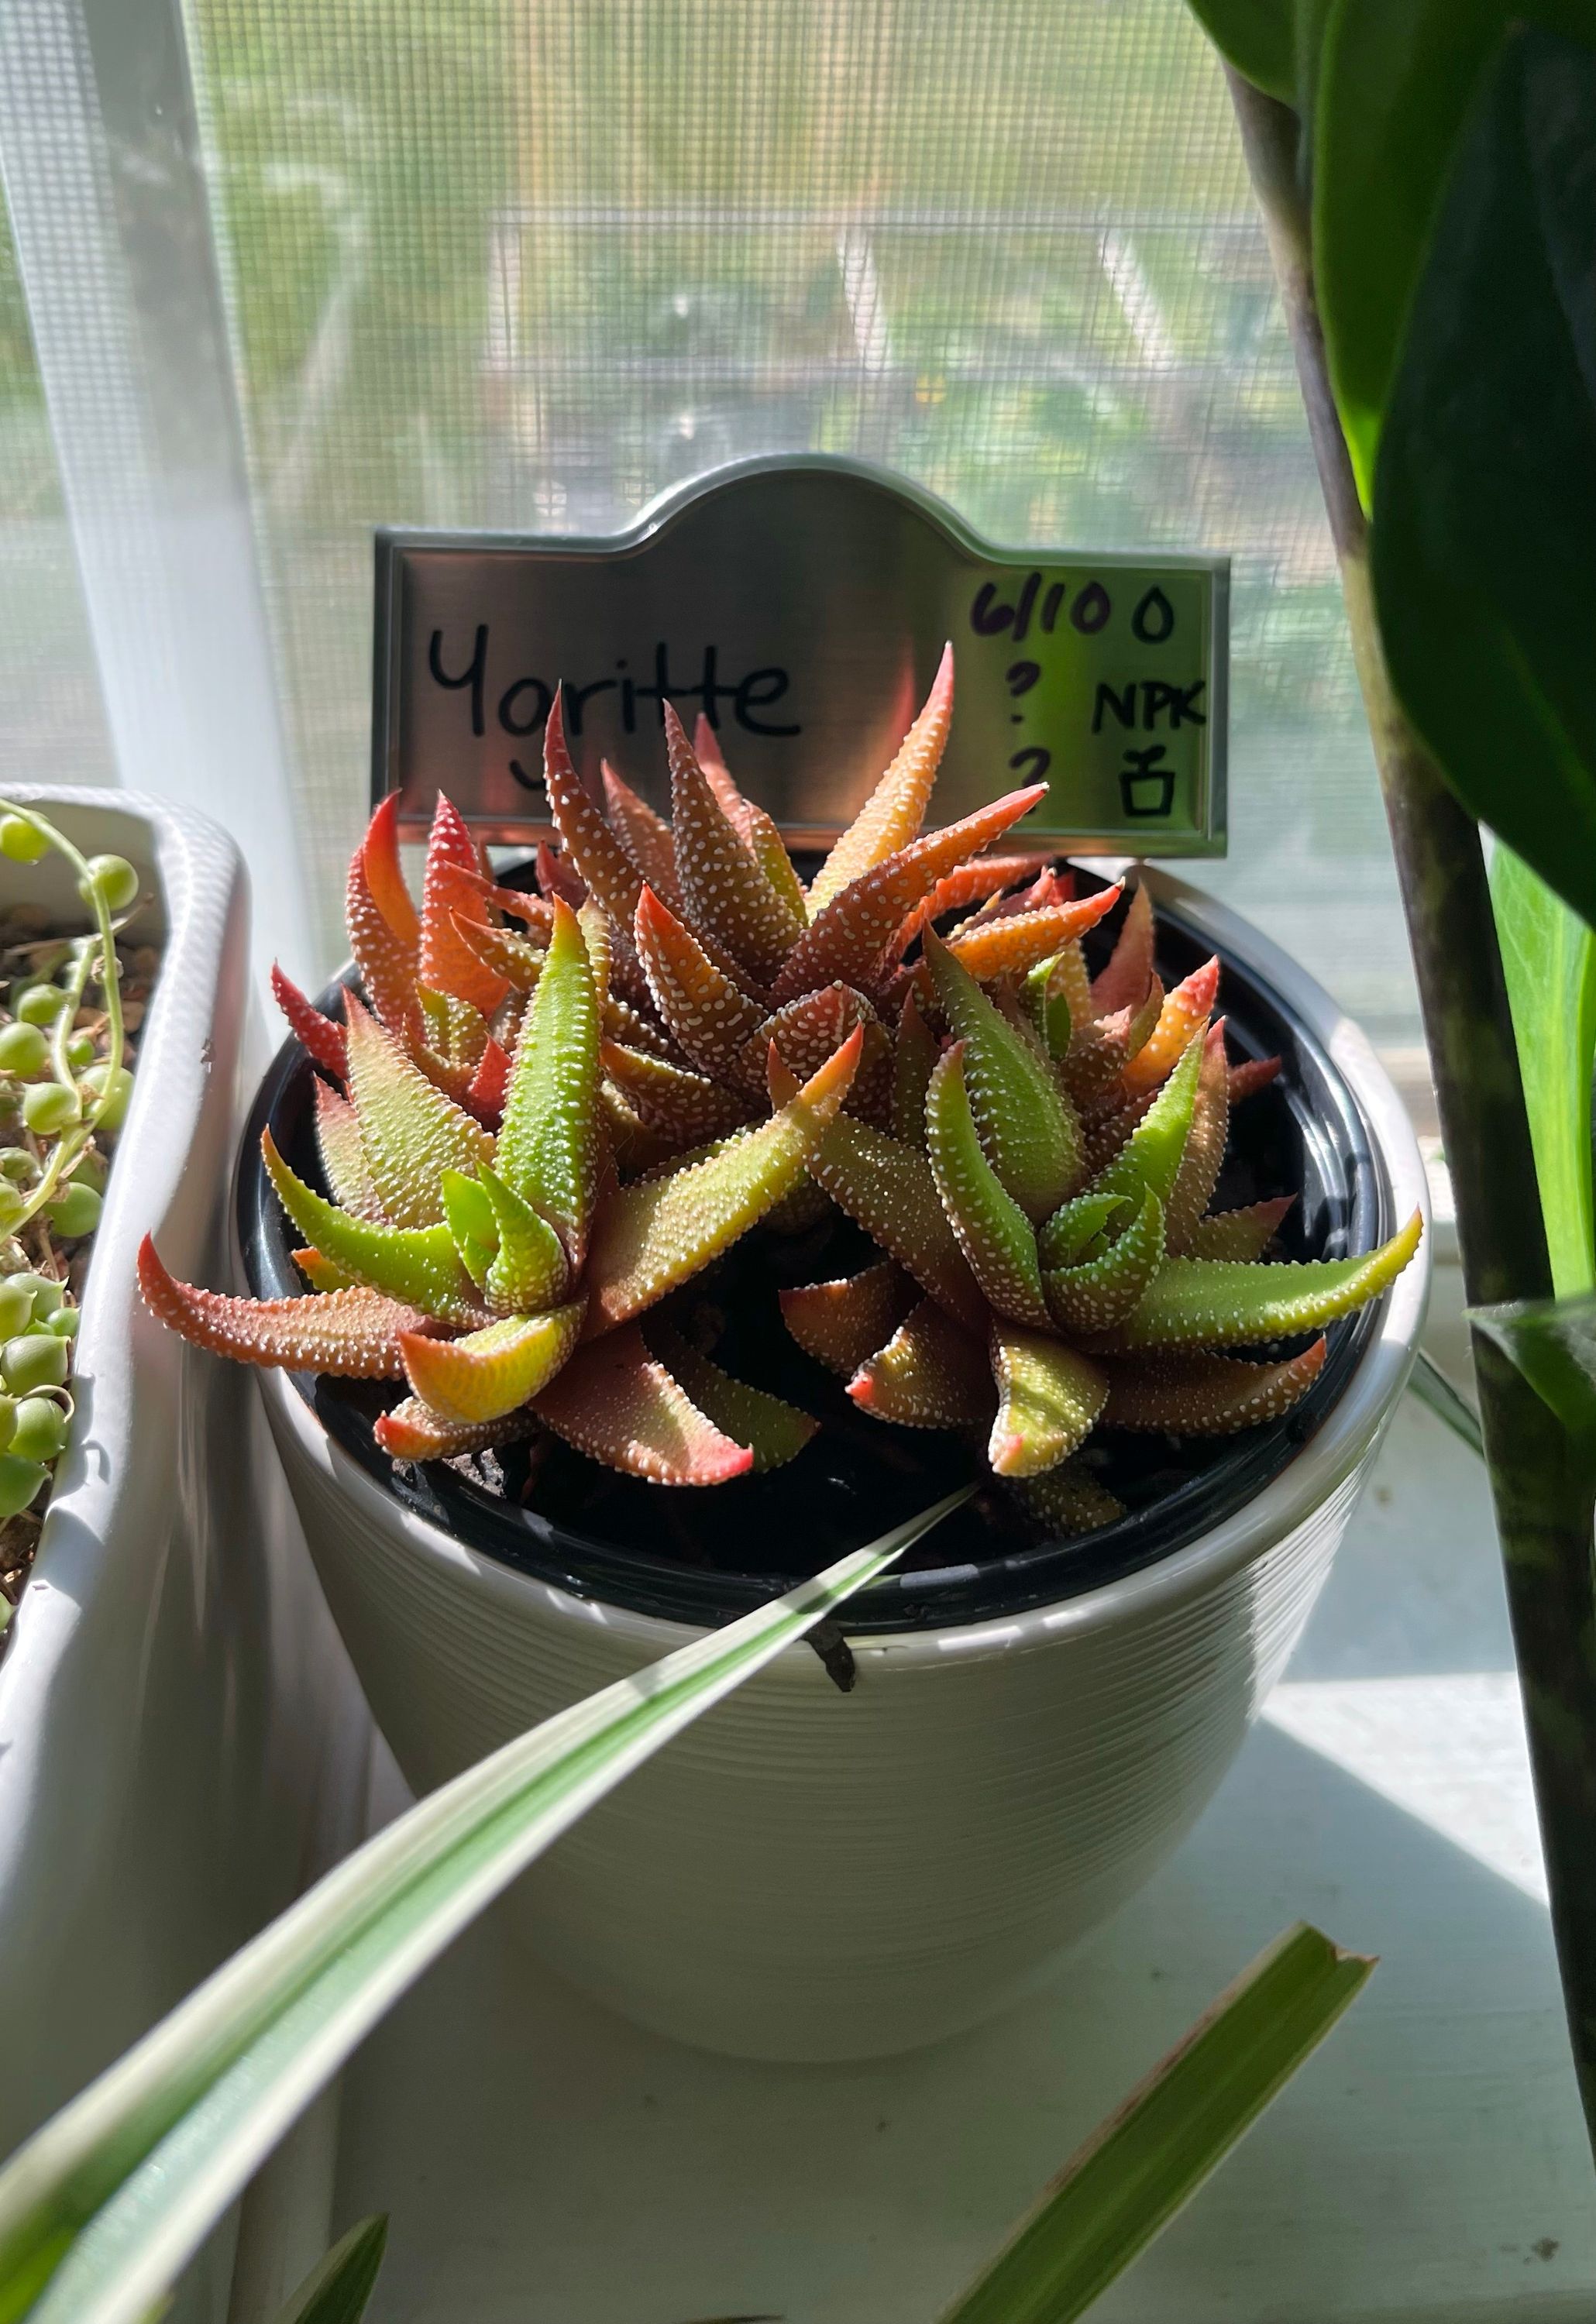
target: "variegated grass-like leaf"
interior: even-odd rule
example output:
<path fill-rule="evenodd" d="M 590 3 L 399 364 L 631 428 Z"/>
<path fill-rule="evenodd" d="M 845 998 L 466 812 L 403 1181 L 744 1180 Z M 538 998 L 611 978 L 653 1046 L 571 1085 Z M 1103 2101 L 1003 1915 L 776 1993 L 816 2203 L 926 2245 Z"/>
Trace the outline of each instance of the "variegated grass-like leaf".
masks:
<path fill-rule="evenodd" d="M 336 1868 L 41 2131 L 0 2171 L 0 2317 L 36 2324 L 140 2324 L 290 2125 L 413 1981 L 520 1872 L 629 1774 L 835 1609 L 969 1496 L 956 1493 L 781 1598 L 548 1720 L 426 1798 Z"/>

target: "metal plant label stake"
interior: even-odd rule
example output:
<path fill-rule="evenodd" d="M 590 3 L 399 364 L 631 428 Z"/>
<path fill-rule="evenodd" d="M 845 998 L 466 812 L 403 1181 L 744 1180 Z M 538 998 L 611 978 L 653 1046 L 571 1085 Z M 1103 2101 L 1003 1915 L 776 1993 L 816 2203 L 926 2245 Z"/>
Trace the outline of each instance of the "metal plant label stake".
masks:
<path fill-rule="evenodd" d="M 665 806 L 660 705 L 669 697 L 687 724 L 705 714 L 739 783 L 771 813 L 794 845 L 826 844 L 852 819 L 924 697 L 946 639 L 955 643 L 956 717 L 937 788 L 937 821 L 952 821 L 1016 785 L 1046 779 L 1051 790 L 1025 829 L 1074 853 L 1203 857 L 1224 853 L 1229 559 L 999 549 L 981 540 L 939 502 L 890 475 L 846 460 L 765 458 L 723 470 L 655 503 L 627 533 L 595 539 L 381 530 L 377 541 L 373 795 L 400 791 L 405 825 L 419 832 L 443 786 L 484 840 L 521 841 L 547 827 L 540 772 L 542 730 L 557 682 L 566 684 L 567 733 L 585 771 L 607 757 L 642 794 Z"/>

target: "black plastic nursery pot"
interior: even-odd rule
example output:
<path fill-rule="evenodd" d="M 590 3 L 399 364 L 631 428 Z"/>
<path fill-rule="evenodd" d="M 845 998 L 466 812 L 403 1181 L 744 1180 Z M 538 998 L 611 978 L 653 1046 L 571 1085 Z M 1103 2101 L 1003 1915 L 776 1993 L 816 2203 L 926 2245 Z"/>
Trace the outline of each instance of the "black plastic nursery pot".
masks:
<path fill-rule="evenodd" d="M 713 1488 L 668 1489 L 613 1473 L 548 1436 L 458 1463 L 397 1464 L 375 1443 L 372 1424 L 403 1388 L 295 1376 L 293 1386 L 342 1450 L 402 1505 L 487 1557 L 576 1595 L 640 1614 L 703 1627 L 731 1619 L 983 1473 L 974 1454 L 955 1436 L 890 1426 L 857 1412 L 837 1382 L 789 1341 L 777 1305 L 781 1286 L 838 1276 L 878 1253 L 844 1221 L 790 1238 L 759 1229 L 681 1294 L 721 1330 L 716 1360 L 821 1416 L 815 1440 L 784 1469 Z M 1082 1456 L 1126 1507 L 1124 1517 L 1073 1541 L 1042 1540 L 1003 1488 L 986 1476 L 974 1499 L 909 1554 L 909 1570 L 881 1577 L 851 1601 L 846 1625 L 853 1635 L 931 1629 L 1059 1603 L 1157 1563 L 1230 1518 L 1284 1470 L 1336 1406 L 1377 1327 L 1380 1302 L 1330 1327 L 1330 1355 L 1311 1391 L 1286 1418 L 1226 1439 L 1186 1441 L 1100 1432 Z M 1286 1257 L 1325 1259 L 1371 1248 L 1398 1224 L 1390 1183 L 1360 1100 L 1296 1009 L 1247 964 L 1222 951 L 1220 995 L 1232 1061 L 1279 1056 L 1279 1076 L 1236 1107 L 1216 1209 L 1294 1193 L 1279 1240 Z M 264 1078 L 243 1143 L 236 1192 L 239 1235 L 250 1291 L 262 1297 L 301 1293 L 288 1228 L 260 1160 L 264 1129 L 301 1176 L 321 1185 L 313 1127 L 312 1065 L 296 1041 L 288 1042 Z M 1213 946 L 1178 904 L 1159 904 L 1157 965 L 1167 986 L 1192 972 Z M 334 1014 L 344 976 L 322 999 Z M 1115 921 L 1093 936 L 1105 953 Z"/>

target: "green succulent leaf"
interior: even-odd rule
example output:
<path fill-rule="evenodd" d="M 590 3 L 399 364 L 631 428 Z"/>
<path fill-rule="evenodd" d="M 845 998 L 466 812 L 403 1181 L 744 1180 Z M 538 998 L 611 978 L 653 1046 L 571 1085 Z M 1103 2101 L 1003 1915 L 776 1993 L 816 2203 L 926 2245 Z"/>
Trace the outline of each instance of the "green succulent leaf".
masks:
<path fill-rule="evenodd" d="M 593 1305 L 588 1332 L 607 1329 L 646 1309 L 697 1272 L 772 1209 L 798 1184 L 850 1087 L 863 1041 L 857 1029 L 834 1057 L 761 1127 L 732 1139 L 707 1159 L 619 1190 L 608 1198 L 600 1215 L 588 1269 Z"/>
<path fill-rule="evenodd" d="M 1063 1204 L 1046 1223 L 1038 1237 L 1039 1252 L 1045 1268 L 1063 1268 L 1087 1255 L 1096 1256 L 1105 1230 L 1116 1222 L 1128 1224 L 1136 1199 L 1134 1194 L 1085 1193 Z"/>
<path fill-rule="evenodd" d="M 904 1000 L 897 1030 L 893 1065 L 892 1133 L 904 1145 L 918 1148 L 924 1145 L 926 1093 L 937 1055 L 937 1044 L 920 1014 L 911 990 Z"/>
<path fill-rule="evenodd" d="M 810 1165 L 810 1175 L 833 1201 L 899 1264 L 913 1279 L 968 1329 L 985 1333 L 987 1305 L 946 1214 L 930 1163 L 923 1152 L 846 1115 L 832 1125 Z"/>
<path fill-rule="evenodd" d="M 1093 1181 L 1087 1192 L 1093 1194 L 1121 1194 L 1139 1201 L 1145 1192 L 1153 1192 L 1166 1209 L 1170 1202 L 1189 1135 L 1204 1056 L 1205 1033 L 1194 1035 L 1151 1106 L 1121 1150 Z M 1049 1250 L 1045 1232 L 1044 1251 Z"/>
<path fill-rule="evenodd" d="M 425 1076 L 407 1056 L 397 1038 L 384 1028 L 351 991 L 345 995 L 349 1087 L 367 1170 L 385 1217 L 398 1227 L 434 1226 L 445 1217 L 439 1181 L 446 1168 L 468 1174 L 492 1155 L 494 1141 L 485 1130 Z"/>
<path fill-rule="evenodd" d="M 1026 1213 L 1010 1194 L 988 1159 L 977 1130 L 965 1078 L 966 1045 L 960 1041 L 945 1052 L 933 1072 L 927 1092 L 926 1115 L 928 1154 L 941 1203 L 973 1276 L 986 1297 L 1002 1314 L 1045 1328 L 1051 1323 L 1039 1270 L 1036 1233 Z"/>
<path fill-rule="evenodd" d="M 1089 1359 L 1054 1336 L 994 1319 L 991 1342 L 992 1364 L 1001 1399 L 989 1442 L 989 1460 L 996 1474 L 1014 1478 L 1036 1477 L 1054 1468 L 1086 1439 L 1107 1399 L 1109 1385 Z"/>
<path fill-rule="evenodd" d="M 1056 1074 L 1024 1033 L 1008 1021 L 977 982 L 929 929 L 923 944 L 937 998 L 965 1052 L 964 1079 L 983 1148 L 1000 1181 L 1030 1221 L 1045 1219 L 1076 1189 L 1083 1171 L 1079 1123 Z"/>
<path fill-rule="evenodd" d="M 656 1317 L 647 1325 L 647 1341 L 693 1403 L 725 1437 L 752 1451 L 753 1473 L 763 1473 L 790 1462 L 814 1436 L 819 1425 L 816 1419 L 778 1397 L 731 1376 L 692 1346 L 678 1332 Z"/>
<path fill-rule="evenodd" d="M 1156 1194 L 1149 1190 L 1137 1216 L 1103 1253 L 1072 1265 L 1046 1270 L 1043 1279 L 1046 1297 L 1052 1317 L 1062 1330 L 1079 1334 L 1101 1333 L 1119 1324 L 1137 1308 L 1165 1257 L 1165 1213 Z"/>
<path fill-rule="evenodd" d="M 577 1301 L 544 1314 L 503 1316 L 472 1333 L 449 1340 L 408 1336 L 401 1342 L 406 1374 L 416 1397 L 445 1420 L 473 1427 L 495 1421 L 526 1405 L 546 1387 L 575 1348 L 585 1314 L 585 1302 Z"/>
<path fill-rule="evenodd" d="M 358 1220 L 337 1209 L 303 1183 L 283 1161 L 268 1132 L 263 1135 L 262 1150 L 266 1169 L 281 1206 L 305 1240 L 351 1278 L 423 1313 L 447 1321 L 474 1323 L 480 1319 L 480 1305 L 471 1277 L 462 1264 L 447 1225 L 413 1229 L 383 1226 Z"/>
<path fill-rule="evenodd" d="M 1180 1258 L 1168 1260 L 1129 1320 L 1111 1336 L 1114 1349 L 1255 1345 L 1315 1329 L 1366 1304 L 1389 1286 L 1415 1254 L 1422 1234 L 1422 1219 L 1417 1211 L 1399 1231 L 1373 1251 L 1343 1259 L 1302 1262 L 1257 1263 Z"/>
<path fill-rule="evenodd" d="M 541 1214 L 516 1194 L 496 1171 L 484 1165 L 478 1181 L 494 1222 L 496 1248 L 483 1281 L 489 1303 L 497 1313 L 538 1312 L 559 1302 L 570 1282 L 572 1271 L 560 1240 Z"/>
<path fill-rule="evenodd" d="M 599 1162 L 600 1012 L 586 949 L 577 920 L 568 907 L 557 900 L 546 964 L 525 1012 L 515 1049 L 494 1167 L 505 1185 L 557 1229 L 574 1267 L 580 1268 L 593 1209 Z"/>
<path fill-rule="evenodd" d="M 446 1170 L 439 1179 L 439 1192 L 445 1221 L 463 1265 L 480 1288 L 484 1284 L 497 1247 L 498 1232 L 494 1210 L 481 1182 L 457 1170 Z"/>

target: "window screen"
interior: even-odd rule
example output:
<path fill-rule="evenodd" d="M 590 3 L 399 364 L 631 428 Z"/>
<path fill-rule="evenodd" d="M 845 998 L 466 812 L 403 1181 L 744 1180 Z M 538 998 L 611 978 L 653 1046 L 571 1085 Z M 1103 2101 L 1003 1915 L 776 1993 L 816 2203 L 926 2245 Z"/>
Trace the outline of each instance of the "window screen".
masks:
<path fill-rule="evenodd" d="M 0 778 L 8 781 L 111 783 L 115 778 L 57 465 L 17 268 L 9 217 L 0 200 Z"/>
<path fill-rule="evenodd" d="M 379 521 L 583 530 L 621 526 L 664 486 L 746 454 L 816 447 L 882 460 L 938 493 L 994 540 L 1115 549 L 1222 549 L 1235 558 L 1232 858 L 1196 873 L 1298 953 L 1389 1050 L 1416 1038 L 1406 943 L 1296 383 L 1218 68 L 1178 0 L 192 0 L 191 27 L 272 605 L 330 944 L 338 869 L 364 810 L 369 708 L 372 526 Z"/>

